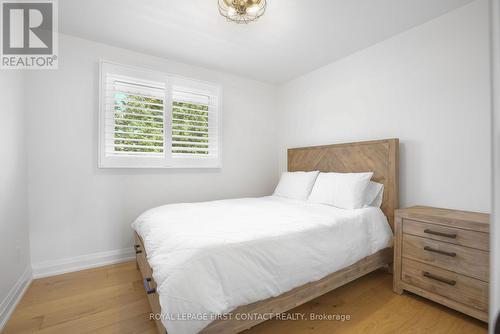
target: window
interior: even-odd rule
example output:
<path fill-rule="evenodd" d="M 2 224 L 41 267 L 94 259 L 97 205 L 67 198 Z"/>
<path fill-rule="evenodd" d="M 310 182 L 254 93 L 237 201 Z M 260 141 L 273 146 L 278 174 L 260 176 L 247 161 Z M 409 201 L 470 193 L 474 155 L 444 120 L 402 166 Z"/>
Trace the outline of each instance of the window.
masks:
<path fill-rule="evenodd" d="M 202 82 L 116 64 L 101 61 L 99 167 L 104 168 L 117 168 L 121 167 L 150 168 L 220 167 L 220 112 L 219 108 L 220 90 L 218 86 Z"/>

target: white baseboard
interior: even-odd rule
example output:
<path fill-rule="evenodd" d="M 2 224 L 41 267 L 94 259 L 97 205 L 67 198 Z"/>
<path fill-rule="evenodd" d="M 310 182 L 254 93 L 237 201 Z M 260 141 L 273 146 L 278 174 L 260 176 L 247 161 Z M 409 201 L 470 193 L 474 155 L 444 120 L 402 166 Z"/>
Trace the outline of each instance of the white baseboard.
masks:
<path fill-rule="evenodd" d="M 135 253 L 133 248 L 125 248 L 127 249 L 122 249 L 103 252 L 74 257 L 48 261 L 39 262 L 32 265 L 33 269 L 33 279 L 57 275 L 87 269 L 113 264 L 134 260 L 135 258 Z"/>
<path fill-rule="evenodd" d="M 85 255 L 57 260 L 39 262 L 27 267 L 25 271 L 11 289 L 0 305 L 0 333 L 5 325 L 33 279 L 45 277 L 93 268 L 113 264 L 134 260 L 135 254 L 133 248 L 122 249 Z"/>
<path fill-rule="evenodd" d="M 8 320 L 29 286 L 32 280 L 32 270 L 30 265 L 26 269 L 1 303 L 0 306 L 0 332 L 2 331 Z"/>

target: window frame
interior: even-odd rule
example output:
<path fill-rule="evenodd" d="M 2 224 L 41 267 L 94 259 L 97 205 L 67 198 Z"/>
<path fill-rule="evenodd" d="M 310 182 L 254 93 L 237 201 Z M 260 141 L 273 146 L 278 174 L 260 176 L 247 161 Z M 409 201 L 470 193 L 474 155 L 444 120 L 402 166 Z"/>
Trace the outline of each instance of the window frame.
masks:
<path fill-rule="evenodd" d="M 222 90 L 220 85 L 212 83 L 137 67 L 104 60 L 100 60 L 99 65 L 99 120 L 98 153 L 98 168 L 179 168 L 222 168 L 222 157 L 221 146 L 222 132 L 222 114 L 221 110 Z M 153 157 L 106 155 L 106 110 L 107 106 L 106 99 L 106 77 L 108 73 L 128 77 L 134 78 L 140 81 L 150 81 L 164 84 L 165 92 L 163 109 L 164 113 L 163 127 L 164 135 L 163 156 Z M 172 101 L 173 89 L 176 86 L 189 87 L 189 91 L 209 93 L 217 99 L 214 109 L 216 132 L 214 136 L 208 138 L 216 141 L 216 157 L 173 157 L 172 150 Z"/>

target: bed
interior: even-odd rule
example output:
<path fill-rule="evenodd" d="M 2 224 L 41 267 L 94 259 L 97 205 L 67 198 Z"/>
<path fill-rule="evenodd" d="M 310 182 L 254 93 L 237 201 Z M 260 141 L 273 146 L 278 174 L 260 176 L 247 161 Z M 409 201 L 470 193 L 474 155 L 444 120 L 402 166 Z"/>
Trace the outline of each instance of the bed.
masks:
<path fill-rule="evenodd" d="M 343 210 L 330 206 L 270 196 L 259 198 L 247 198 L 197 203 L 185 203 L 166 205 L 146 211 L 133 224 L 138 267 L 143 277 L 146 290 L 159 332 L 163 334 L 193 333 L 238 333 L 317 297 L 381 267 L 390 267 L 392 262 L 392 228 L 394 220 L 394 211 L 398 206 L 398 139 L 288 149 L 288 171 L 359 172 L 373 171 L 373 181 L 385 184 L 381 208 L 371 207 L 353 210 Z"/>

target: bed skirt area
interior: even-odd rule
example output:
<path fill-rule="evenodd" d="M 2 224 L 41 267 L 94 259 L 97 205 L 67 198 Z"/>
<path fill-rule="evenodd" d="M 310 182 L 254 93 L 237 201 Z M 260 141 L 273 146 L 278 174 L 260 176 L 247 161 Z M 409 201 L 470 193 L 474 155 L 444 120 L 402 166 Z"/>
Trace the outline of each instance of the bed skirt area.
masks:
<path fill-rule="evenodd" d="M 241 317 L 237 314 L 279 314 L 290 310 L 348 283 L 373 271 L 385 267 L 391 269 L 393 258 L 393 247 L 387 247 L 345 268 L 331 274 L 317 281 L 308 283 L 280 295 L 250 304 L 241 306 L 231 312 L 232 317 L 218 319 L 212 322 L 199 333 L 208 334 L 231 334 L 238 333 L 266 321 L 269 317 Z M 166 334 L 167 332 L 160 319 L 161 309 L 159 302 L 159 297 L 156 291 L 156 284 L 152 276 L 152 270 L 147 261 L 147 255 L 142 240 L 138 234 L 134 232 L 137 266 L 141 273 L 147 295 L 159 334 Z"/>

